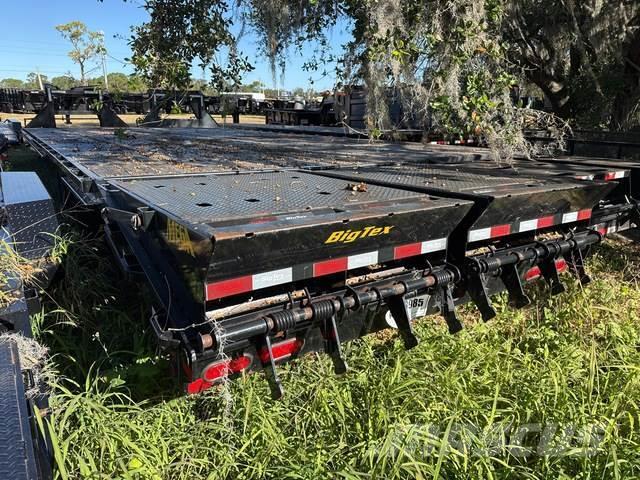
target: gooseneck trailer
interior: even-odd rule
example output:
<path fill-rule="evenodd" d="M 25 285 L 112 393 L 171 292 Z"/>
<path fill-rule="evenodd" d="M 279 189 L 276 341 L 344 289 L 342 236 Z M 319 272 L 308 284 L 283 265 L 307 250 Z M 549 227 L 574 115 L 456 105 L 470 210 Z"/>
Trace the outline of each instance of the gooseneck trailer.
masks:
<path fill-rule="evenodd" d="M 531 303 L 522 285 L 540 278 L 547 282 L 551 295 L 565 291 L 560 272 L 570 271 L 586 284 L 589 280 L 582 261 L 605 234 L 637 226 L 640 165 L 632 161 L 562 157 L 539 160 L 517 159 L 509 166 L 496 164 L 482 148 L 382 143 L 325 134 L 278 132 L 267 129 L 234 127 L 203 129 L 26 129 L 24 138 L 41 156 L 57 166 L 61 183 L 79 202 L 102 217 L 107 240 L 123 270 L 149 284 L 158 304 L 150 318 L 160 346 L 172 355 L 185 390 L 193 394 L 249 370 L 264 370 L 276 397 L 284 393 L 276 365 L 311 351 L 324 351 L 333 359 L 336 373 L 348 370 L 342 343 L 385 328 L 396 328 L 408 349 L 419 343 L 411 325 L 415 319 L 431 314 L 442 315 L 452 334 L 464 327 L 456 312 L 457 305 L 473 301 L 485 321 L 495 316 L 490 295 L 507 290 L 510 304 L 519 309 Z"/>

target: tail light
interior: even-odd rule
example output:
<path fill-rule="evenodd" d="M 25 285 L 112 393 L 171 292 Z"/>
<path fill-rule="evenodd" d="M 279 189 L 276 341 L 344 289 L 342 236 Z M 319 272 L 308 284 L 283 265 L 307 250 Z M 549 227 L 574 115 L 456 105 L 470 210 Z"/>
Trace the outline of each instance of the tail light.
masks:
<path fill-rule="evenodd" d="M 187 393 L 191 394 L 198 393 L 209 388 L 221 379 L 230 375 L 243 372 L 249 368 L 252 362 L 252 357 L 248 355 L 243 355 L 238 357 L 218 361 L 211 363 L 204 368 L 201 378 L 196 378 L 187 385 Z"/>
<path fill-rule="evenodd" d="M 534 266 L 525 273 L 524 278 L 525 281 L 528 282 L 536 280 L 541 276 L 541 272 L 540 267 Z M 561 273 L 567 270 L 568 266 L 564 259 L 559 259 L 555 261 L 556 267 L 559 273 Z"/>
<path fill-rule="evenodd" d="M 304 343 L 304 341 L 296 338 L 292 338 L 272 345 L 272 352 L 273 360 L 276 361 L 286 360 L 301 350 Z M 266 363 L 270 361 L 269 351 L 265 348 L 261 348 L 258 353 L 260 359 L 262 363 Z"/>

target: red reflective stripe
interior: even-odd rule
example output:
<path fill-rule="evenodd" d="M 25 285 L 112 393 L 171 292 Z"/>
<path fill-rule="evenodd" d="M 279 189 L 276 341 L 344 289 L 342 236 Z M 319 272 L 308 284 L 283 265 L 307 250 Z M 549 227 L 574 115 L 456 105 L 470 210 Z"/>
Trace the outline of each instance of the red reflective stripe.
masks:
<path fill-rule="evenodd" d="M 592 209 L 586 209 L 584 210 L 580 210 L 578 213 L 578 220 L 586 220 L 591 218 L 592 211 L 590 210 Z"/>
<path fill-rule="evenodd" d="M 342 257 L 340 258 L 334 259 L 321 262 L 317 262 L 313 264 L 313 275 L 314 277 L 326 275 L 338 272 L 345 271 L 348 269 L 348 257 Z"/>
<path fill-rule="evenodd" d="M 540 277 L 541 273 L 539 266 L 535 266 L 530 269 L 525 273 L 524 278 L 525 281 L 530 281 Z"/>
<path fill-rule="evenodd" d="M 612 180 L 616 178 L 616 172 L 607 172 L 605 175 L 605 180 Z"/>
<path fill-rule="evenodd" d="M 555 225 L 554 224 L 554 217 L 552 216 L 545 216 L 547 217 L 542 217 L 537 220 L 537 229 L 544 228 Z"/>
<path fill-rule="evenodd" d="M 253 285 L 252 276 L 248 276 L 240 277 L 208 284 L 206 288 L 207 300 L 212 300 L 250 291 L 253 289 Z"/>
<path fill-rule="evenodd" d="M 490 234 L 491 238 L 499 237 L 507 235 L 509 235 L 511 231 L 511 227 L 509 224 L 493 226 L 492 225 Z"/>
<path fill-rule="evenodd" d="M 534 266 L 526 272 L 524 276 L 524 280 L 528 282 L 536 279 L 541 276 L 541 272 L 540 267 Z M 568 269 L 568 265 L 564 259 L 559 259 L 555 261 L 556 267 L 559 273 L 563 273 Z"/>
<path fill-rule="evenodd" d="M 554 263 L 556 263 L 556 267 L 559 272 L 561 273 L 567 270 L 568 266 L 567 262 L 563 259 L 559 259 Z"/>
<path fill-rule="evenodd" d="M 256 218 L 249 221 L 249 223 L 254 224 L 266 223 L 276 221 L 278 218 L 274 216 L 269 216 L 271 217 L 266 217 Z"/>
<path fill-rule="evenodd" d="M 414 256 L 421 255 L 422 243 L 414 243 L 412 244 L 400 246 L 394 248 L 394 259 L 399 259 Z"/>

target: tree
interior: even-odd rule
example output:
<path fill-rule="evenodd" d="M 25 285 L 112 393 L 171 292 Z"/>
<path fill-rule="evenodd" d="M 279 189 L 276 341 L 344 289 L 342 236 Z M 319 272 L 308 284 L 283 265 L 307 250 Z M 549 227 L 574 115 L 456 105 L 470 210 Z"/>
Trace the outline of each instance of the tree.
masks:
<path fill-rule="evenodd" d="M 147 22 L 134 28 L 130 44 L 133 51 L 131 62 L 150 85 L 161 88 L 180 88 L 187 89 L 192 82 L 190 70 L 194 62 L 201 70 L 208 69 L 211 75 L 213 85 L 222 91 L 224 82 L 239 83 L 242 72 L 252 69 L 248 59 L 237 52 L 234 36 L 230 32 L 231 22 L 228 5 L 225 1 L 215 0 L 144 0 L 143 7 L 151 17 Z M 219 59 L 226 52 L 226 63 Z"/>
<path fill-rule="evenodd" d="M 39 74 L 35 72 L 31 72 L 27 75 L 27 79 L 25 83 L 25 89 L 40 89 L 40 81 L 44 85 L 45 83 L 49 83 L 48 77 L 43 74 Z"/>
<path fill-rule="evenodd" d="M 405 121 L 454 136 L 475 136 L 484 138 L 501 158 L 508 158 L 516 152 L 536 154 L 535 147 L 527 142 L 523 134 L 526 128 L 545 128 L 557 132 L 564 131 L 564 124 L 557 116 L 521 107 L 514 102 L 512 93 L 517 85 L 527 79 L 539 87 L 549 97 L 556 113 L 567 119 L 577 119 L 579 114 L 600 120 L 603 113 L 612 109 L 611 100 L 619 94 L 622 81 L 631 89 L 638 85 L 631 35 L 638 31 L 638 0 L 596 0 L 553 2 L 542 0 L 286 0 L 191 0 L 180 2 L 168 0 L 145 0 L 145 6 L 152 20 L 134 32 L 133 43 L 139 69 L 163 73 L 159 67 L 166 57 L 172 60 L 168 65 L 179 65 L 173 78 L 187 77 L 192 62 L 199 58 L 204 64 L 225 48 L 235 54 L 232 26 L 238 31 L 253 30 L 260 38 L 259 51 L 270 59 L 274 79 L 277 68 L 284 69 L 288 55 L 293 48 L 306 56 L 305 69 L 326 71 L 328 64 L 337 63 L 337 89 L 348 89 L 351 85 L 364 83 L 367 89 L 367 127 L 372 136 L 394 127 L 389 112 L 391 102 L 401 103 Z M 328 32 L 349 25 L 351 37 L 337 58 L 333 56 Z M 215 81 L 223 82 L 229 72 L 222 68 L 212 71 Z M 235 83 L 242 69 L 232 62 L 232 77 Z M 630 115 L 633 109 L 626 108 L 620 115 Z M 235 16 L 230 13 L 230 4 L 238 12 Z M 597 92 L 597 99 L 587 92 Z"/>
<path fill-rule="evenodd" d="M 129 89 L 129 76 L 125 74 L 118 72 L 112 72 L 107 75 L 108 84 L 110 92 L 127 92 Z"/>
<path fill-rule="evenodd" d="M 136 74 L 130 74 L 128 81 L 128 90 L 131 92 L 143 92 L 148 90 L 149 86 L 145 79 L 141 76 Z"/>
<path fill-rule="evenodd" d="M 632 0 L 592 0 L 555 2 L 523 0 L 505 1 L 506 12 L 502 32 L 509 59 L 520 68 L 524 76 L 542 90 L 556 113 L 564 118 L 571 119 L 579 123 L 595 125 L 609 121 L 614 129 L 627 124 L 629 110 L 621 105 L 632 106 L 640 97 L 640 33 L 640 3 Z"/>
<path fill-rule="evenodd" d="M 73 21 L 66 24 L 57 25 L 56 30 L 67 40 L 71 43 L 72 49 L 68 54 L 72 61 L 78 64 L 80 71 L 80 81 L 84 84 L 86 80 L 86 67 L 88 62 L 97 57 L 106 53 L 106 49 L 104 45 L 104 35 L 100 32 L 90 31 L 84 23 L 79 21 Z"/>
<path fill-rule="evenodd" d="M 68 73 L 61 76 L 53 77 L 50 82 L 56 87 L 60 89 L 67 90 L 74 88 L 78 82 L 72 75 L 69 71 Z"/>
<path fill-rule="evenodd" d="M 6 78 L 1 80 L 0 81 L 0 87 L 5 88 L 12 88 L 21 89 L 25 88 L 25 85 L 23 81 L 19 79 L 11 78 Z"/>

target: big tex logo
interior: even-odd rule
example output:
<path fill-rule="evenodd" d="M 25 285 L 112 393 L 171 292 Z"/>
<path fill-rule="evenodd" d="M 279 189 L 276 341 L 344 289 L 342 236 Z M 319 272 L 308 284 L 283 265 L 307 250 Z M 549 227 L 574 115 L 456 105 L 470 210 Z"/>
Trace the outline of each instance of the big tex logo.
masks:
<path fill-rule="evenodd" d="M 325 242 L 325 244 L 338 243 L 350 243 L 363 238 L 389 234 L 394 227 L 390 226 L 377 227 L 375 226 L 368 226 L 361 230 L 343 230 L 332 232 Z"/>

